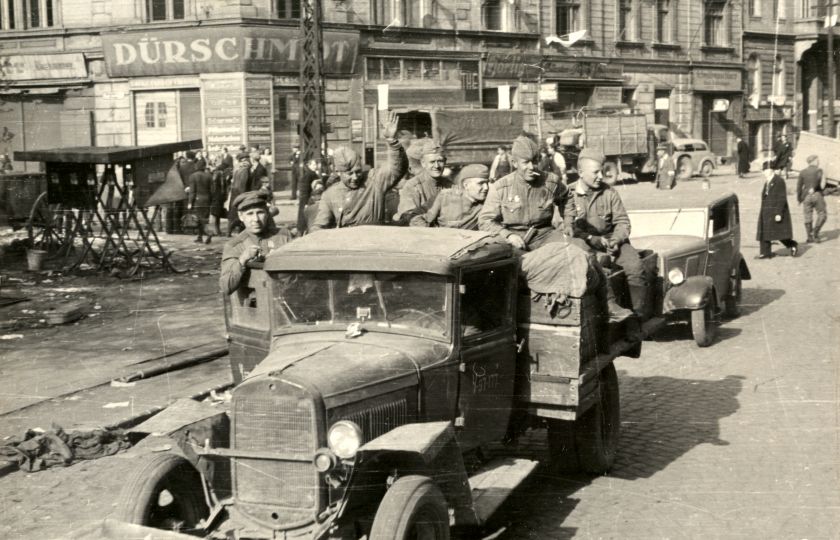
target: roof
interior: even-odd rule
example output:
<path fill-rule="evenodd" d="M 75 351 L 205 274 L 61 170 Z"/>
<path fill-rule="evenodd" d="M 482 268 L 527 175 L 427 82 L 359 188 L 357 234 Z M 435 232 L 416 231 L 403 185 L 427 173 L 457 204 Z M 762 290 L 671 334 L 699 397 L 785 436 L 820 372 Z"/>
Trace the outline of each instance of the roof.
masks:
<path fill-rule="evenodd" d="M 265 270 L 343 270 L 366 271 L 412 271 L 442 274 L 450 274 L 455 268 L 464 264 L 494 260 L 511 256 L 511 249 L 507 242 L 490 233 L 447 228 L 368 226 L 322 230 L 306 235 L 273 251 L 264 264 Z"/>
<path fill-rule="evenodd" d="M 87 146 L 42 150 L 14 151 L 14 160 L 19 161 L 34 161 L 60 163 L 81 163 L 114 164 L 129 162 L 150 157 L 171 154 L 175 152 L 203 148 L 203 143 L 201 139 L 192 140 L 144 146 L 109 146 L 105 147 Z"/>

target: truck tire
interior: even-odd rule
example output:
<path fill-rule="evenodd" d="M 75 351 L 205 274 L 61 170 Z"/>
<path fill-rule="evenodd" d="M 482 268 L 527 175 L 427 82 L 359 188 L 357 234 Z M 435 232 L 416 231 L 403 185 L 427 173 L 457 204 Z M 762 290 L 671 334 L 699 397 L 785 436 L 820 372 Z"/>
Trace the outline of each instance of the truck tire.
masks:
<path fill-rule="evenodd" d="M 373 540 L 405 540 L 409 539 L 448 540 L 450 536 L 448 507 L 443 494 L 429 477 L 413 475 L 399 478 L 388 490 L 382 500 L 375 515 L 369 538 Z"/>
<path fill-rule="evenodd" d="M 620 170 L 617 163 L 614 161 L 608 160 L 604 162 L 602 171 L 603 175 L 604 183 L 610 186 L 614 185 L 619 179 L 620 174 Z"/>
<path fill-rule="evenodd" d="M 698 347 L 706 347 L 712 344 L 714 340 L 716 328 L 713 318 L 712 307 L 711 302 L 702 309 L 693 310 L 691 313 L 691 318 L 692 334 Z"/>
<path fill-rule="evenodd" d="M 197 469 L 184 457 L 171 453 L 155 454 L 146 461 L 129 476 L 118 497 L 115 518 L 125 522 L 167 530 L 184 531 L 195 529 L 200 521 L 208 516 L 209 512 L 205 500 L 201 477 Z"/>
<path fill-rule="evenodd" d="M 620 430 L 620 408 L 618 380 L 614 365 L 611 363 L 600 372 L 598 383 L 601 398 L 581 417 L 574 422 L 555 420 L 550 420 L 548 426 L 548 441 L 552 467 L 558 472 L 583 472 L 600 475 L 606 473 L 613 465 L 618 446 Z"/>

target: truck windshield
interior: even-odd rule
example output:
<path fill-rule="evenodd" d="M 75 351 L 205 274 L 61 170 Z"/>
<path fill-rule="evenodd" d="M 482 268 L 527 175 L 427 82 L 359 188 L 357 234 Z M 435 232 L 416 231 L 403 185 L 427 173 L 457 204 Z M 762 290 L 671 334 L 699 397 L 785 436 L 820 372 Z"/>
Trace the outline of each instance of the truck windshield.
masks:
<path fill-rule="evenodd" d="M 345 325 L 357 322 L 367 331 L 381 330 L 448 339 L 450 332 L 450 309 L 447 296 L 448 281 L 445 276 L 417 273 L 290 272 L 272 273 L 274 317 L 277 330 L 300 325 Z"/>

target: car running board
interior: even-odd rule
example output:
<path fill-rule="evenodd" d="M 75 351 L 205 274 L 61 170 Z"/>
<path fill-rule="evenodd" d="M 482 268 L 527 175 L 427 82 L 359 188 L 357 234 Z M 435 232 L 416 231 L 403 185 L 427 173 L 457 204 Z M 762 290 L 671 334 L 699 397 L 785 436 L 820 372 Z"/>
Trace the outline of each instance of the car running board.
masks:
<path fill-rule="evenodd" d="M 485 523 L 490 517 L 524 480 L 531 474 L 538 464 L 538 461 L 516 458 L 503 458 L 490 462 L 469 479 L 472 494 L 473 508 L 479 524 Z"/>

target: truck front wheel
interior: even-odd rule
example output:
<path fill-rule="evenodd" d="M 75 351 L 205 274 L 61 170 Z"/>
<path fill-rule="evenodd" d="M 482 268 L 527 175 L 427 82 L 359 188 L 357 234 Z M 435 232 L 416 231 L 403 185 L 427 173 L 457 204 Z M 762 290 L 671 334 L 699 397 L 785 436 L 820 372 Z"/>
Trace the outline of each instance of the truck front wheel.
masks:
<path fill-rule="evenodd" d="M 444 496 L 432 480 L 426 477 L 413 475 L 400 478 L 388 489 L 380 504 L 375 516 L 370 535 L 370 540 L 405 540 L 409 539 L 428 540 L 446 540 L 450 538 L 448 509 Z"/>
<path fill-rule="evenodd" d="M 617 450 L 620 430 L 620 408 L 618 380 L 614 365 L 611 363 L 600 372 L 598 382 L 600 394 L 598 401 L 581 417 L 573 422 L 553 420 L 549 422 L 549 448 L 552 463 L 556 469 L 565 472 L 583 471 L 592 474 L 604 474 L 612 467 Z"/>

